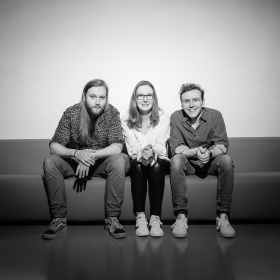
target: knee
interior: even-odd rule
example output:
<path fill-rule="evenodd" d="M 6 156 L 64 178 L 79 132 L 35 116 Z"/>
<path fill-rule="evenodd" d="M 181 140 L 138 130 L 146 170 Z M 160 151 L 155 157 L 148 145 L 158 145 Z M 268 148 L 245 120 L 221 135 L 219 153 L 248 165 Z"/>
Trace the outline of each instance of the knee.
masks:
<path fill-rule="evenodd" d="M 185 168 L 182 167 L 184 167 L 187 161 L 186 157 L 184 155 L 180 154 L 178 154 L 174 155 L 171 159 L 171 170 L 173 171 L 177 171 Z"/>
<path fill-rule="evenodd" d="M 219 155 L 217 158 L 218 164 L 222 167 L 228 169 L 233 169 L 234 167 L 233 162 L 230 156 L 226 154 L 224 155 Z"/>
<path fill-rule="evenodd" d="M 112 169 L 118 172 L 128 172 L 128 171 L 130 167 L 129 159 L 127 155 L 122 153 L 120 154 L 114 155 L 110 157 L 110 165 L 111 169 Z"/>
<path fill-rule="evenodd" d="M 55 169 L 57 169 L 57 164 L 56 164 L 58 161 L 58 156 L 56 155 L 52 155 L 48 156 L 48 157 L 44 159 L 43 166 L 44 172 L 47 173 L 53 171 Z"/>

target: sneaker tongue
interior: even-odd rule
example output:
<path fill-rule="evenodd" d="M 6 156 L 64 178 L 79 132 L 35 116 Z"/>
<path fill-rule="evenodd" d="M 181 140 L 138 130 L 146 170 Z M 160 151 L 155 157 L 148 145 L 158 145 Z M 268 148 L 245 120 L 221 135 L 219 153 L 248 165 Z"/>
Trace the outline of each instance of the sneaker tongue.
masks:
<path fill-rule="evenodd" d="M 185 217 L 185 215 L 183 214 L 178 214 L 178 218 L 180 219 L 184 219 Z"/>

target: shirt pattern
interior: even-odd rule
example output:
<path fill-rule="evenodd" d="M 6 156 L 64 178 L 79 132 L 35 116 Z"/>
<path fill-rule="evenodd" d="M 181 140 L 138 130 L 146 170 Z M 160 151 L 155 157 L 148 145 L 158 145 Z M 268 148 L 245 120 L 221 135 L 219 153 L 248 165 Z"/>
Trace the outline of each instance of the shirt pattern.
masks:
<path fill-rule="evenodd" d="M 227 135 L 226 130 L 225 124 L 221 113 L 214 109 L 203 107 L 199 125 L 196 129 L 192 128 L 188 118 L 184 110 L 179 110 L 174 112 L 171 116 L 170 127 L 171 125 L 170 140 L 170 146 L 172 155 L 175 155 L 175 150 L 178 146 L 185 145 L 191 149 L 201 146 L 208 148 L 215 145 L 224 145 L 225 148 L 228 149 L 229 143 Z"/>
<path fill-rule="evenodd" d="M 98 119 L 98 133 L 91 137 L 89 145 L 85 146 L 79 142 L 79 103 L 67 108 L 59 122 L 54 135 L 49 143 L 55 142 L 60 144 L 68 148 L 77 149 L 92 149 L 97 150 L 105 148 L 112 144 L 116 143 L 124 145 L 124 140 L 122 132 L 120 117 L 119 111 L 116 108 L 109 104 L 102 115 Z"/>

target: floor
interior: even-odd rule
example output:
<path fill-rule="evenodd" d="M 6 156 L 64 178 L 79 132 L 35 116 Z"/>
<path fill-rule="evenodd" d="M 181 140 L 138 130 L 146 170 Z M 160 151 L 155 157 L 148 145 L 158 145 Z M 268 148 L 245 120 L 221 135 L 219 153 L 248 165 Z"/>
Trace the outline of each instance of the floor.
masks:
<path fill-rule="evenodd" d="M 163 238 L 155 238 L 147 237 L 141 238 L 134 236 L 134 225 L 126 225 L 127 238 L 119 240 L 114 239 L 99 225 L 70 225 L 67 231 L 56 239 L 51 241 L 41 240 L 41 234 L 45 229 L 47 225 L 0 225 L 0 280 L 19 279 L 37 280 L 46 279 L 54 280 L 59 279 L 99 279 L 123 279 L 144 280 L 155 279 L 168 280 L 179 279 L 201 280 L 205 279 L 226 280 L 256 280 L 260 279 L 269 280 L 280 279 L 280 224 L 234 224 L 237 234 L 234 239 L 226 239 L 219 236 L 214 225 L 190 225 L 187 239 L 177 239 L 171 236 L 170 225 L 163 225 L 165 234 Z"/>

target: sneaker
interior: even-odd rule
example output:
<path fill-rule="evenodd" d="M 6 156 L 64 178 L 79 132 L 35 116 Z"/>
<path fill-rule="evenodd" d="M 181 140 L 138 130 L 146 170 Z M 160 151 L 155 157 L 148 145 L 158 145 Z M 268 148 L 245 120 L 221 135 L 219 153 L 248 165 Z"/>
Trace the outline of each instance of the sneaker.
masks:
<path fill-rule="evenodd" d="M 187 230 L 188 226 L 187 224 L 188 220 L 185 216 L 184 214 L 179 214 L 177 217 L 176 222 L 171 226 L 172 234 L 174 237 L 179 238 L 183 238 L 187 236 Z"/>
<path fill-rule="evenodd" d="M 161 222 L 159 217 L 157 216 L 152 215 L 150 219 L 149 225 L 150 229 L 150 236 L 155 237 L 162 237 L 164 234 L 163 230 L 161 228 L 162 222 Z"/>
<path fill-rule="evenodd" d="M 229 221 L 228 218 L 227 214 L 223 213 L 218 217 L 216 219 L 216 227 L 217 231 L 219 231 L 221 236 L 224 237 L 235 237 L 235 231 L 232 226 L 231 226 Z"/>
<path fill-rule="evenodd" d="M 42 238 L 45 239 L 53 239 L 57 237 L 64 231 L 67 229 L 67 223 L 66 218 L 54 218 L 50 224 L 47 230 L 42 234 Z"/>
<path fill-rule="evenodd" d="M 119 222 L 118 218 L 116 217 L 109 217 L 105 219 L 105 224 L 104 229 L 108 231 L 112 237 L 117 238 L 115 239 L 125 238 L 126 236 L 125 230 L 124 230 L 122 225 Z"/>
<path fill-rule="evenodd" d="M 148 223 L 144 214 L 138 214 L 136 218 L 136 224 L 135 229 L 136 227 L 135 234 L 140 237 L 146 236 L 149 236 L 150 233 L 147 224 L 148 226 Z"/>

